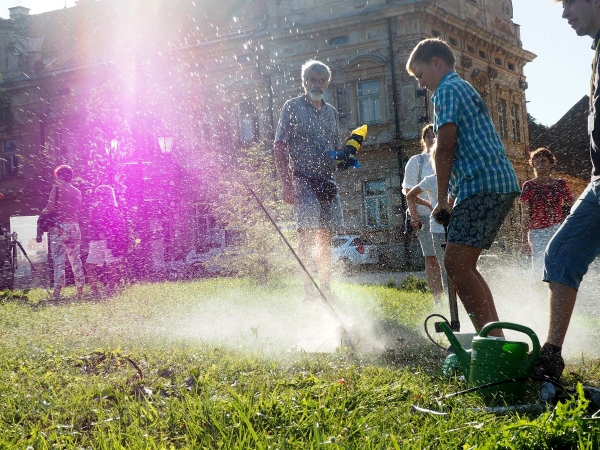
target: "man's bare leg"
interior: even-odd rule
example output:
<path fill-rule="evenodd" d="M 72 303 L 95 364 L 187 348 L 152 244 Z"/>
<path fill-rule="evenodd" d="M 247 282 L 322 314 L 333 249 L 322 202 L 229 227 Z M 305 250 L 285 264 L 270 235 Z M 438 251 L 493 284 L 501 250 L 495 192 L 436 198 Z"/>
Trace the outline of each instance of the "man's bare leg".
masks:
<path fill-rule="evenodd" d="M 544 377 L 554 380 L 559 380 L 565 366 L 562 356 L 562 348 L 574 307 L 577 295 L 577 291 L 573 288 L 564 284 L 555 282 L 549 282 L 550 296 L 550 317 L 548 335 L 546 341 L 541 350 L 533 369 L 533 375 L 540 377 Z"/>
<path fill-rule="evenodd" d="M 331 249 L 332 245 L 333 231 L 326 229 L 318 229 L 316 232 L 316 261 L 319 277 L 320 286 L 328 286 L 331 281 L 332 271 L 332 251 Z"/>
<path fill-rule="evenodd" d="M 309 272 L 312 270 L 312 266 L 313 250 L 315 246 L 317 234 L 317 229 L 312 229 L 304 228 L 298 230 L 298 255 L 304 266 Z M 306 297 L 315 295 L 315 289 L 312 281 L 305 271 L 301 270 L 302 281 L 304 286 L 305 296 Z"/>
<path fill-rule="evenodd" d="M 571 287 L 561 283 L 549 282 L 550 296 L 550 317 L 548 334 L 546 342 L 562 348 L 574 307 L 577 295 L 577 291 Z"/>

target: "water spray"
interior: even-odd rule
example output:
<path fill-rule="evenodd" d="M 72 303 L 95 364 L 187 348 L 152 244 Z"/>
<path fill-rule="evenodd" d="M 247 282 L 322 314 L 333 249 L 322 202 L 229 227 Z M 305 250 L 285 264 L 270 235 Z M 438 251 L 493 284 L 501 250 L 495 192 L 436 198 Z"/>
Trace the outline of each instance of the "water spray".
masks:
<path fill-rule="evenodd" d="M 341 339 L 342 345 L 346 345 L 353 350 L 355 350 L 354 342 L 350 339 L 350 334 L 344 322 L 338 314 L 330 301 L 321 289 L 302 261 L 268 211 L 260 199 L 251 187 L 245 186 L 257 202 L 284 242 L 306 275 L 307 275 L 311 282 L 317 290 L 322 300 L 330 310 L 336 320 L 340 323 Z"/>

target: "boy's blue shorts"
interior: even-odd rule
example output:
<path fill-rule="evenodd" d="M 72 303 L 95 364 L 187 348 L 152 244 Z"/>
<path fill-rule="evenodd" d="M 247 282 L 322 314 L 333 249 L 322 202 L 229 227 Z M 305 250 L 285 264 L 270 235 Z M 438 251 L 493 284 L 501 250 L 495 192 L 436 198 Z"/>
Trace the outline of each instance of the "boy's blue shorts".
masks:
<path fill-rule="evenodd" d="M 578 290 L 581 282 L 591 263 L 600 253 L 600 179 L 590 183 L 572 207 L 571 212 L 549 242 L 545 253 L 544 281 L 564 284 Z"/>
<path fill-rule="evenodd" d="M 342 222 L 342 210 L 338 194 L 331 202 L 320 203 L 314 191 L 307 180 L 301 177 L 293 177 L 293 183 L 295 194 L 294 212 L 297 229 L 327 229 L 336 232 L 341 228 Z"/>
<path fill-rule="evenodd" d="M 489 249 L 493 242 L 506 216 L 511 209 L 519 193 L 515 192 L 505 194 L 480 192 L 466 198 L 453 208 L 450 223 L 448 229 L 448 242 L 466 245 L 482 249 Z"/>

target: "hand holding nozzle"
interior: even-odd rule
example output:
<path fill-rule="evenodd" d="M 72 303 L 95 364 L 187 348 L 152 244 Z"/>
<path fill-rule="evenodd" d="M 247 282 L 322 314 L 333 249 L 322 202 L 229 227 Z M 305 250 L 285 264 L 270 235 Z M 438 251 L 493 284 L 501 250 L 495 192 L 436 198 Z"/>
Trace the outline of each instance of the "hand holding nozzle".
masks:
<path fill-rule="evenodd" d="M 441 210 L 436 213 L 434 217 L 436 221 L 446 227 L 449 225 L 451 214 L 447 211 L 445 210 Z"/>

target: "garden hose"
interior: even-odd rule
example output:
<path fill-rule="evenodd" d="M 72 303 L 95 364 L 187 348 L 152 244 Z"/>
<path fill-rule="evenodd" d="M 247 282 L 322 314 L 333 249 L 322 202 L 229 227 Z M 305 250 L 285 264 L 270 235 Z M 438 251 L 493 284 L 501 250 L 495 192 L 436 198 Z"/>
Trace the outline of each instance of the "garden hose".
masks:
<path fill-rule="evenodd" d="M 447 323 L 450 327 L 450 323 L 443 315 L 435 313 L 428 316 L 426 318 L 424 322 L 424 326 L 425 332 L 427 336 L 433 344 L 439 348 L 444 351 L 448 351 L 448 348 L 444 347 L 434 340 L 430 334 L 428 330 L 428 322 L 431 318 L 436 317 L 442 318 L 445 323 Z"/>

